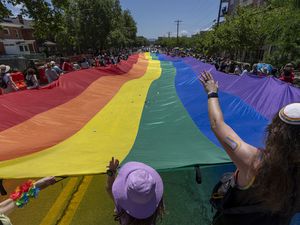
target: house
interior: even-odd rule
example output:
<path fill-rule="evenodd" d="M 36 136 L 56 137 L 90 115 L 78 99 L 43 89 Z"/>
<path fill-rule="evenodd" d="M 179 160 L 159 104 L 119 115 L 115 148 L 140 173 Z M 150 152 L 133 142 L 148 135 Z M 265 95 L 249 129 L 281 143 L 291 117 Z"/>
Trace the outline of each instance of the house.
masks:
<path fill-rule="evenodd" d="M 238 6 L 249 6 L 247 5 L 259 6 L 263 5 L 266 1 L 267 0 L 229 0 L 228 9 L 228 14 L 233 14 Z"/>
<path fill-rule="evenodd" d="M 4 18 L 0 24 L 0 55 L 22 55 L 36 53 L 38 52 L 37 46 L 33 34 L 32 20 L 27 20 L 22 17 L 22 15 L 18 15 L 17 17 Z"/>

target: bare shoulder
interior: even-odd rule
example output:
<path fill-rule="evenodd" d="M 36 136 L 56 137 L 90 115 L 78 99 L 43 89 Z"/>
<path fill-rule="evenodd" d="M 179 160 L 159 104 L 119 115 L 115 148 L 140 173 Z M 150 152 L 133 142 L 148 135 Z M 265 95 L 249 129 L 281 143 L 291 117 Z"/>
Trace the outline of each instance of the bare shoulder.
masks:
<path fill-rule="evenodd" d="M 253 146 L 246 143 L 242 143 L 241 146 L 240 151 L 244 152 L 243 153 L 243 158 L 242 158 L 238 167 L 239 173 L 237 184 L 242 187 L 248 186 L 254 181 L 256 172 L 259 167 L 261 164 L 262 153 L 261 150 Z"/>
<path fill-rule="evenodd" d="M 240 150 L 242 158 L 241 156 L 241 158 L 242 162 L 248 170 L 256 170 L 260 164 L 261 160 L 262 153 L 260 149 L 247 143 L 243 142 L 242 142 L 239 150 Z"/>

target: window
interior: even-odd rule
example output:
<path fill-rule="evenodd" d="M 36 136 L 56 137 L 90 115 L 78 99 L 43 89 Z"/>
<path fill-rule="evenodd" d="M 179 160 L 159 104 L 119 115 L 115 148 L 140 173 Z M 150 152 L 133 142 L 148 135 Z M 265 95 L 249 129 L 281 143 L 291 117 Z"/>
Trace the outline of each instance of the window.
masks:
<path fill-rule="evenodd" d="M 9 35 L 10 33 L 9 34 L 9 29 L 7 28 L 3 28 L 3 31 L 5 35 Z"/>
<path fill-rule="evenodd" d="M 17 29 L 15 29 L 15 37 L 18 38 L 19 38 L 19 33 Z"/>
<path fill-rule="evenodd" d="M 23 46 L 19 46 L 20 51 L 23 52 L 24 51 Z"/>
<path fill-rule="evenodd" d="M 28 51 L 28 48 L 26 44 L 24 47 L 25 51 Z"/>

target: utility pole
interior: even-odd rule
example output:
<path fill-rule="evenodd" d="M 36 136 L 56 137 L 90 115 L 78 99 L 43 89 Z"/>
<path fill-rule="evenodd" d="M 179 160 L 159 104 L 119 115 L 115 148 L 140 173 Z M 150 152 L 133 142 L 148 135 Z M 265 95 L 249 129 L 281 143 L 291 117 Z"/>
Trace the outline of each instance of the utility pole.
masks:
<path fill-rule="evenodd" d="M 173 22 L 177 23 L 177 45 L 178 45 L 179 41 L 179 24 L 184 21 L 178 20 L 177 20 Z M 177 47 L 178 47 L 178 46 L 177 46 Z"/>
<path fill-rule="evenodd" d="M 220 0 L 219 9 L 218 13 L 217 26 L 218 27 L 220 22 L 221 12 L 222 4 L 223 0 Z"/>

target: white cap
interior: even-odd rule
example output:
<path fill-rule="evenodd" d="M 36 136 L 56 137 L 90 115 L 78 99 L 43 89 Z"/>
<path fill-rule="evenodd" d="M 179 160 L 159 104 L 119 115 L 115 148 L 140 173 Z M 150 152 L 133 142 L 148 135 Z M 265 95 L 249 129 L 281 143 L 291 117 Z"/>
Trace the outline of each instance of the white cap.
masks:
<path fill-rule="evenodd" d="M 5 74 L 6 73 L 10 70 L 10 66 L 2 64 L 1 66 L 0 64 L 0 69 L 3 70 L 5 70 Z"/>
<path fill-rule="evenodd" d="M 279 115 L 280 119 L 286 123 L 294 125 L 300 125 L 300 103 L 293 103 L 284 107 L 280 110 Z"/>

